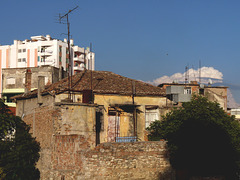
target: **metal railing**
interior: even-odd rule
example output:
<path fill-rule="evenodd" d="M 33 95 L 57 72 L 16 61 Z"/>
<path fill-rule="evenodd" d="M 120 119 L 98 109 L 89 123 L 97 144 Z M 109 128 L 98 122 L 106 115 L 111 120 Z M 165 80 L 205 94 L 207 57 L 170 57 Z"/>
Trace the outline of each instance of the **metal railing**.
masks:
<path fill-rule="evenodd" d="M 115 142 L 137 142 L 138 139 L 137 136 L 126 136 L 124 137 L 117 137 L 115 138 Z"/>

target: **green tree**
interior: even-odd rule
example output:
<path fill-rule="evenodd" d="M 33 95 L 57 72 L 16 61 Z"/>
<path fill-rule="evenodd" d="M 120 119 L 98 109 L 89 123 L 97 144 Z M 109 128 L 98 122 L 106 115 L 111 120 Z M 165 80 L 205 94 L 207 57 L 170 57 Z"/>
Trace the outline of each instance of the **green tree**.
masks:
<path fill-rule="evenodd" d="M 238 179 L 239 172 L 240 152 L 240 125 L 234 116 L 227 115 L 218 103 L 208 101 L 205 97 L 199 96 L 194 96 L 190 102 L 183 103 L 182 108 L 174 109 L 164 117 L 162 121 L 156 121 L 152 123 L 148 129 L 150 133 L 149 136 L 149 140 L 155 140 L 166 139 L 169 151 L 171 165 L 177 170 L 186 170 L 193 176 L 224 176 L 230 179 Z"/>
<path fill-rule="evenodd" d="M 40 175 L 39 171 L 35 166 L 39 158 L 40 145 L 31 135 L 29 132 L 30 128 L 24 121 L 22 121 L 20 117 L 13 115 L 5 104 L 4 104 L 2 99 L 0 99 L 0 179 L 13 180 L 32 180 L 39 179 Z"/>

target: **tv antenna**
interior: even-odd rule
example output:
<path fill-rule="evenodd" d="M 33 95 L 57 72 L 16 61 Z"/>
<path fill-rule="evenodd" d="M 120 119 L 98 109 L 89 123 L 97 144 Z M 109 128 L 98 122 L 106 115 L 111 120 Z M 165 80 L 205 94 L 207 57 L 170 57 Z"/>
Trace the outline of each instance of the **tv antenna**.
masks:
<path fill-rule="evenodd" d="M 70 10 L 65 14 L 61 16 L 59 13 L 59 23 L 62 24 L 67 24 L 68 33 L 67 34 L 68 39 L 67 40 L 68 47 L 69 61 L 67 64 L 67 68 L 68 80 L 68 86 L 69 92 L 68 99 L 71 100 L 71 94 L 70 90 L 72 85 L 72 59 L 71 54 L 70 37 L 70 26 L 69 17 L 68 17 L 70 13 L 78 8 L 78 6 L 76 6 L 76 7 Z M 65 17 L 67 21 L 66 23 L 62 21 Z"/>
<path fill-rule="evenodd" d="M 193 70 L 192 70 L 194 78 L 194 81 L 196 81 L 195 70 L 194 70 L 194 66 L 192 64 L 192 68 Z"/>
<path fill-rule="evenodd" d="M 201 84 L 201 60 L 199 60 L 199 84 Z"/>
<path fill-rule="evenodd" d="M 189 65 L 188 65 L 186 66 L 185 67 L 185 84 L 189 83 Z"/>

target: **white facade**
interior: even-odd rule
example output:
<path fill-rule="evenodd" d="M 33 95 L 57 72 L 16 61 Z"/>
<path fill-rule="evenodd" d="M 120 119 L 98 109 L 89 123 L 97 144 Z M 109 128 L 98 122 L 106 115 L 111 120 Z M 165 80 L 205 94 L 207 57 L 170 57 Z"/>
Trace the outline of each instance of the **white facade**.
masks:
<path fill-rule="evenodd" d="M 44 65 L 48 65 L 53 66 L 58 68 L 62 68 L 67 71 L 69 66 L 68 65 L 69 61 L 69 57 L 68 44 L 66 38 L 62 41 L 57 39 L 52 39 L 49 34 L 45 36 L 32 36 L 30 40 L 26 40 L 22 41 L 18 40 L 14 40 L 14 44 L 10 45 L 6 45 L 0 46 L 0 98 L 2 91 L 2 68 L 17 68 L 32 67 L 36 67 Z M 72 71 L 74 74 L 81 70 L 84 70 L 84 68 L 91 70 L 95 70 L 94 69 L 95 54 L 90 52 L 88 49 L 81 48 L 73 44 L 72 38 L 70 42 L 71 48 L 71 54 L 72 64 Z"/>

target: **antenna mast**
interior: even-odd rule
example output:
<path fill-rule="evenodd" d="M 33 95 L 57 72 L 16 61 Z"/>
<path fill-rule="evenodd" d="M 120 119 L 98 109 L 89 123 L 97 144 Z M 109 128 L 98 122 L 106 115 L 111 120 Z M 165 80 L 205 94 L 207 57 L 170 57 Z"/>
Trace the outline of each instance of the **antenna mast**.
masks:
<path fill-rule="evenodd" d="M 91 73 L 91 102 L 94 103 L 93 94 L 93 78 L 92 65 L 92 61 L 91 64 L 91 70 L 89 66 L 88 68 L 90 69 Z M 92 43 L 90 43 L 90 62 L 92 59 L 92 52 L 91 54 L 92 50 Z"/>
<path fill-rule="evenodd" d="M 59 23 L 62 23 L 62 19 L 65 18 L 66 18 L 67 22 L 67 26 L 68 32 L 67 36 L 68 36 L 67 42 L 68 44 L 69 62 L 68 61 L 67 66 L 68 82 L 68 87 L 69 91 L 68 98 L 69 100 L 73 99 L 71 98 L 71 94 L 72 78 L 72 60 L 71 53 L 70 38 L 70 24 L 68 16 L 71 12 L 78 8 L 78 6 L 76 6 L 76 7 L 70 10 L 65 14 L 61 16 L 60 15 L 59 13 Z M 64 22 L 63 24 L 65 24 Z"/>
<path fill-rule="evenodd" d="M 201 60 L 199 60 L 199 84 L 201 84 Z"/>
<path fill-rule="evenodd" d="M 189 73 L 188 75 L 189 71 L 188 72 L 189 67 L 187 65 L 185 68 L 185 84 L 187 84 L 189 79 Z"/>
<path fill-rule="evenodd" d="M 196 81 L 195 70 L 194 71 L 194 66 L 192 65 L 193 72 L 194 80 L 195 81 Z"/>

